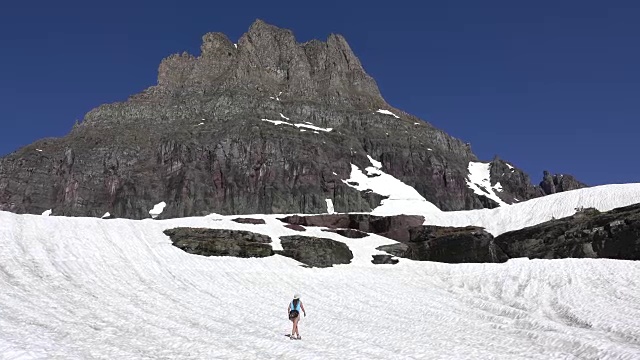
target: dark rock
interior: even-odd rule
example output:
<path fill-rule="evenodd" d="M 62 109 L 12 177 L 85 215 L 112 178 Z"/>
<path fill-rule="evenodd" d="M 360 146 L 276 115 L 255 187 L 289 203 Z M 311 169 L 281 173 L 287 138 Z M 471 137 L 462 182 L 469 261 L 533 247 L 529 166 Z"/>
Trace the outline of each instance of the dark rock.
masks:
<path fill-rule="evenodd" d="M 271 240 L 268 236 L 246 231 L 215 229 L 197 228 L 175 228 L 166 230 L 163 232 L 170 237 L 173 245 L 183 250 L 187 253 L 206 256 L 228 256 L 245 258 L 256 257 L 267 257 L 273 255 L 273 251 L 270 244 Z"/>
<path fill-rule="evenodd" d="M 264 219 L 248 218 L 236 218 L 231 221 L 233 221 L 238 223 L 247 224 L 266 224 L 266 223 Z"/>
<path fill-rule="evenodd" d="M 552 175 L 547 171 L 543 171 L 543 179 L 540 184 L 540 187 L 546 195 L 588 187 L 587 185 L 579 181 L 570 175 L 556 174 Z"/>
<path fill-rule="evenodd" d="M 395 243 L 397 244 L 386 245 L 380 246 L 376 249 L 390 254 L 394 256 L 401 257 L 407 257 L 406 255 L 409 249 L 409 245 L 408 245 L 404 243 Z"/>
<path fill-rule="evenodd" d="M 324 229 L 321 231 L 337 233 L 338 234 L 345 237 L 354 239 L 366 237 L 370 235 L 366 233 L 358 230 L 350 229 Z"/>
<path fill-rule="evenodd" d="M 495 193 L 504 201 L 510 204 L 524 201 L 543 196 L 544 194 L 539 187 L 532 185 L 529 176 L 521 170 L 496 156 L 491 163 L 490 170 L 490 175 L 491 183 L 495 184 L 499 182 L 504 191 Z"/>
<path fill-rule="evenodd" d="M 411 238 L 408 251 L 405 253 L 405 257 L 415 260 L 432 261 L 450 263 L 463 263 L 504 262 L 508 259 L 499 248 L 495 246 L 493 236 L 481 228 L 475 227 L 466 227 L 462 228 L 431 226 L 411 228 Z"/>
<path fill-rule="evenodd" d="M 490 171 L 490 177 L 492 185 L 498 182 L 501 184 L 503 191 L 496 193 L 502 200 L 510 204 L 524 201 L 551 194 L 582 188 L 588 187 L 587 185 L 580 182 L 570 175 L 552 175 L 547 171 L 543 171 L 543 181 L 537 186 L 531 184 L 529 176 L 519 169 L 496 156 L 491 162 Z"/>
<path fill-rule="evenodd" d="M 400 261 L 398 259 L 394 259 L 392 256 L 388 255 L 372 255 L 373 258 L 372 263 L 375 264 L 396 264 Z"/>
<path fill-rule="evenodd" d="M 293 230 L 303 232 L 307 230 L 303 227 L 303 226 L 291 224 L 287 224 L 289 225 L 285 225 L 285 227 L 290 229 Z"/>
<path fill-rule="evenodd" d="M 349 264 L 353 258 L 353 255 L 349 248 L 346 244 L 331 239 L 301 236 L 285 236 L 280 238 L 284 251 L 276 251 L 276 253 L 292 258 L 311 267 L 330 267 L 337 264 Z"/>
<path fill-rule="evenodd" d="M 421 226 L 410 229 L 411 237 L 409 242 L 378 247 L 377 249 L 401 257 L 422 261 L 431 261 L 449 263 L 470 263 L 503 262 L 509 259 L 494 242 L 493 236 L 482 229 L 477 227 L 466 227 L 462 228 L 431 226 Z"/>
<path fill-rule="evenodd" d="M 559 258 L 604 258 L 634 260 L 640 260 L 640 204 L 636 204 L 601 213 L 594 209 L 579 209 L 575 215 L 550 221 L 522 229 L 505 233 L 496 237 L 495 242 L 510 257 L 520 257 L 554 259 Z"/>
<path fill-rule="evenodd" d="M 424 222 L 424 217 L 415 215 L 377 216 L 366 214 L 331 214 L 327 215 L 318 215 L 302 216 L 296 215 L 278 219 L 286 223 L 298 225 L 324 227 L 334 229 L 351 229 L 363 232 L 373 233 L 390 238 L 397 241 L 408 241 L 410 236 L 409 229 L 415 226 L 421 226 Z"/>

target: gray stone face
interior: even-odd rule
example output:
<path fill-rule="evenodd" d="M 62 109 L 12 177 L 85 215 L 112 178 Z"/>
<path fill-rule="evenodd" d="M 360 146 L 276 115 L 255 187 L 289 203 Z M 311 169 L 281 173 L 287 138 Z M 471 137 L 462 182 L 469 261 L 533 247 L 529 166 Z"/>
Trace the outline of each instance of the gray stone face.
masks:
<path fill-rule="evenodd" d="M 556 174 L 552 175 L 547 171 L 543 171 L 543 179 L 540 184 L 540 187 L 545 194 L 545 195 L 578 189 L 582 188 L 587 187 L 587 185 L 579 181 L 570 175 Z"/>
<path fill-rule="evenodd" d="M 448 263 L 469 263 L 502 262 L 508 259 L 499 248 L 495 247 L 493 236 L 485 231 L 481 228 L 473 227 L 456 228 L 452 227 L 424 226 L 410 229 L 412 239 L 407 243 L 408 249 L 403 256 L 415 260 L 443 262 Z"/>
<path fill-rule="evenodd" d="M 336 212 L 368 211 L 379 204 L 380 196 L 360 193 L 342 182 L 350 176 L 352 162 L 362 168 L 370 166 L 367 154 L 382 162 L 384 171 L 412 186 L 426 198 L 444 210 L 470 209 L 491 206 L 491 202 L 471 192 L 465 183 L 468 162 L 478 160 L 468 145 L 425 122 L 386 103 L 376 85 L 342 36 L 333 34 L 325 41 L 297 42 L 292 32 L 257 20 L 235 45 L 224 34 L 210 33 L 203 36 L 200 56 L 177 54 L 164 59 L 159 66 L 157 84 L 122 102 L 102 105 L 92 110 L 63 138 L 41 140 L 0 159 L 0 210 L 36 214 L 49 209 L 56 215 L 101 217 L 107 211 L 117 218 L 148 218 L 150 209 L 162 200 L 168 204 L 160 218 L 206 215 L 213 212 L 225 214 L 272 213 L 326 213 L 326 199 L 332 199 Z M 543 192 L 520 194 L 528 178 L 508 188 L 524 200 Z M 276 125 L 261 119 L 282 121 L 333 129 L 327 132 L 285 124 Z M 390 110 L 401 118 L 377 113 L 378 109 Z"/>
<path fill-rule="evenodd" d="M 177 228 L 165 230 L 164 233 L 171 238 L 173 245 L 188 253 L 197 255 L 210 256 L 226 256 L 246 258 L 255 257 L 268 257 L 274 254 L 270 244 L 271 240 L 268 236 L 247 231 L 198 228 Z"/>
<path fill-rule="evenodd" d="M 572 216 L 551 221 L 523 229 L 502 234 L 496 237 L 495 242 L 510 257 L 545 258 L 549 259 L 570 257 L 577 258 L 604 258 L 634 260 L 640 260 L 640 205 L 634 205 L 600 213 L 594 209 L 584 209 Z"/>
<path fill-rule="evenodd" d="M 284 250 L 275 253 L 292 258 L 310 267 L 329 267 L 339 264 L 349 264 L 353 258 L 353 254 L 346 244 L 331 239 L 314 237 L 300 236 L 286 236 L 280 237 L 281 243 Z"/>

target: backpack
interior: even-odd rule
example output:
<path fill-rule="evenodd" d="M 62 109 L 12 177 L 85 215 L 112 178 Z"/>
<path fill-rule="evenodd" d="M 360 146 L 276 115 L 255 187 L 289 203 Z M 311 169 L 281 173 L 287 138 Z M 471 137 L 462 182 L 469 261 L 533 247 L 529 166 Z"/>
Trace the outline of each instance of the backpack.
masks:
<path fill-rule="evenodd" d="M 295 318 L 299 315 L 299 311 L 294 308 L 294 306 L 293 301 L 290 305 L 289 318 L 291 320 Z M 298 307 L 300 303 L 298 301 Z M 297 307 L 296 305 L 295 307 Z"/>

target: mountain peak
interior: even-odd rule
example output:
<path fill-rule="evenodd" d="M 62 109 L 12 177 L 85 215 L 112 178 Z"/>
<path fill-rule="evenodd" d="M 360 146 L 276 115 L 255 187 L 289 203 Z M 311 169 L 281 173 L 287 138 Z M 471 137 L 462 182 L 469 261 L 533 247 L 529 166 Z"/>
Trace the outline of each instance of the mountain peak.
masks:
<path fill-rule="evenodd" d="M 328 104 L 361 108 L 369 108 L 386 106 L 375 81 L 366 72 L 344 37 L 337 34 L 331 34 L 326 41 L 313 40 L 305 43 L 299 43 L 291 30 L 280 28 L 258 19 L 252 24 L 247 32 L 240 37 L 237 44 L 233 44 L 225 34 L 216 32 L 205 34 L 202 39 L 201 54 L 197 57 L 189 54 L 173 55 L 163 60 L 159 68 L 158 84 L 161 93 L 181 96 L 193 92 L 243 91 L 250 92 L 255 96 L 257 90 L 263 97 L 283 92 L 289 99 L 322 101 Z"/>

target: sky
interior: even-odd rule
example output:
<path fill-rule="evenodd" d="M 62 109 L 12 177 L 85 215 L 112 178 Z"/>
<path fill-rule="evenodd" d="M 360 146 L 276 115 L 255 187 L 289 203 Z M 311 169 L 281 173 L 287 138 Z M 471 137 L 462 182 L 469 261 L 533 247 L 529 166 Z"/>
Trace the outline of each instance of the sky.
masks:
<path fill-rule="evenodd" d="M 427 121 L 468 143 L 481 160 L 490 160 L 497 155 L 527 172 L 535 184 L 541 180 L 543 170 L 572 175 L 589 185 L 640 182 L 640 168 L 636 164 L 635 142 L 640 132 L 640 47 L 636 46 L 640 31 L 640 5 L 631 1 L 539 1 L 533 2 L 464 0 L 435 2 L 400 1 L 363 3 L 330 0 L 310 3 L 298 1 L 265 2 L 249 0 L 241 2 L 183 1 L 32 1 L 4 3 L 0 18 L 0 156 L 7 154 L 40 138 L 64 136 L 85 113 L 100 104 L 120 101 L 155 84 L 158 64 L 165 56 L 185 51 L 198 55 L 201 35 L 213 31 L 225 32 L 233 41 L 239 38 L 256 18 L 294 31 L 297 40 L 324 39 L 332 32 L 344 35 L 366 70 L 375 79 L 388 103 Z"/>

